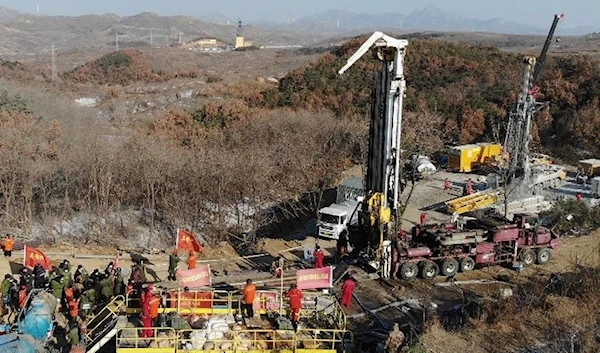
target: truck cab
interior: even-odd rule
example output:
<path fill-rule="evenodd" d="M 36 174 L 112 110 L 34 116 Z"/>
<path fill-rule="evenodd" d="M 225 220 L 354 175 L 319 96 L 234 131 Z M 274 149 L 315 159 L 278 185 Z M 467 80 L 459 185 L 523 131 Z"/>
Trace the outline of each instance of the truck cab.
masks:
<path fill-rule="evenodd" d="M 318 236 L 320 237 L 338 240 L 342 234 L 347 234 L 349 225 L 356 224 L 358 221 L 358 212 L 355 212 L 360 202 L 356 201 L 354 202 L 349 202 L 342 204 L 333 204 L 327 207 L 322 208 L 319 212 L 319 220 L 317 224 L 318 228 Z"/>

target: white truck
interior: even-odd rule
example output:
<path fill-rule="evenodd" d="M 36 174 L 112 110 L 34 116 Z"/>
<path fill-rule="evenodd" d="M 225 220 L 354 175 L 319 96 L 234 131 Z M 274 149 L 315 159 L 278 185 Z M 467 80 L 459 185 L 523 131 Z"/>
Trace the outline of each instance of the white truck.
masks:
<path fill-rule="evenodd" d="M 359 200 L 355 201 L 347 201 L 342 204 L 333 204 L 327 207 L 322 208 L 319 212 L 318 231 L 318 237 L 327 238 L 337 240 L 343 235 L 347 233 L 349 225 L 356 224 L 358 221 L 358 210 Z"/>
<path fill-rule="evenodd" d="M 319 216 L 317 225 L 318 229 L 318 237 L 327 238 L 336 240 L 340 239 L 340 235 L 347 233 L 349 225 L 358 223 L 358 207 L 363 198 L 364 194 L 363 182 L 361 178 L 355 177 L 346 180 L 338 186 L 337 191 L 336 202 L 319 210 Z"/>

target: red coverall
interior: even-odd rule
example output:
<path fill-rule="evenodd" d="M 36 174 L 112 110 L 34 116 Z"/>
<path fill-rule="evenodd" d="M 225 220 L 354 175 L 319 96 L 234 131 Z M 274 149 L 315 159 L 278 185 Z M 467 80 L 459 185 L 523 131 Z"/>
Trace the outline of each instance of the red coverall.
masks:
<path fill-rule="evenodd" d="M 302 301 L 303 295 L 300 289 L 294 288 L 289 291 L 286 295 L 289 299 L 290 302 L 291 318 L 293 322 L 298 322 L 300 318 L 300 311 L 302 307 Z"/>
<path fill-rule="evenodd" d="M 427 221 L 427 213 L 421 213 L 420 218 L 420 224 L 421 226 L 425 225 L 425 224 Z"/>
<path fill-rule="evenodd" d="M 472 194 L 474 190 L 473 189 L 473 182 L 470 180 L 469 179 L 466 183 L 466 187 L 467 195 L 468 195 Z"/>
<path fill-rule="evenodd" d="M 153 337 L 153 330 L 147 328 L 152 328 L 152 321 L 150 304 L 151 294 L 149 295 L 142 295 L 142 323 L 144 328 L 141 333 L 140 337 Z"/>
<path fill-rule="evenodd" d="M 444 190 L 447 191 L 450 189 L 452 183 L 451 182 L 447 177 L 444 181 Z"/>
<path fill-rule="evenodd" d="M 581 201 L 583 198 L 582 194 L 578 193 L 576 196 L 576 200 L 578 201 Z"/>
<path fill-rule="evenodd" d="M 345 307 L 350 307 L 352 302 L 352 294 L 356 287 L 356 283 L 352 279 L 348 278 L 350 279 L 345 280 L 342 286 L 342 290 L 341 305 Z"/>
<path fill-rule="evenodd" d="M 315 262 L 315 268 L 323 268 L 324 266 L 323 264 L 325 255 L 321 249 L 319 249 L 314 252 Z"/>

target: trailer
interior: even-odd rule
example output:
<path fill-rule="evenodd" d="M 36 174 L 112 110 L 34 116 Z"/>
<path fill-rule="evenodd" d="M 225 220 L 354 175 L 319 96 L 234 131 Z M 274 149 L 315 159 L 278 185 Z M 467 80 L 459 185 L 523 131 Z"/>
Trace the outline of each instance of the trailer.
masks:
<path fill-rule="evenodd" d="M 408 281 L 414 279 L 419 275 L 425 279 L 432 279 L 439 275 L 453 276 L 458 272 L 468 272 L 479 266 L 505 264 L 529 266 L 536 263 L 543 265 L 550 261 L 553 252 L 560 244 L 560 239 L 553 231 L 540 225 L 539 218 L 536 214 L 519 213 L 515 214 L 512 222 L 502 218 L 490 218 L 468 221 L 461 230 L 452 224 L 430 225 L 423 227 L 415 226 L 410 234 L 401 233 L 393 249 L 394 275 Z"/>
<path fill-rule="evenodd" d="M 479 143 L 452 147 L 448 150 L 449 162 L 449 169 L 459 172 L 469 173 L 478 167 L 488 164 L 492 164 L 502 157 L 502 145 L 495 143 Z"/>

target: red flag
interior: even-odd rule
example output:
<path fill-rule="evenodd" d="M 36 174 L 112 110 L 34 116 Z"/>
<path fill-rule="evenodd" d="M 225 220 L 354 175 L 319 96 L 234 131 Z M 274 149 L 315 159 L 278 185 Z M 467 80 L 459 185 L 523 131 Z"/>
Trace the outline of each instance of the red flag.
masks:
<path fill-rule="evenodd" d="M 328 267 L 314 269 L 298 270 L 296 276 L 297 285 L 298 289 L 308 289 L 329 288 L 333 287 L 332 282 L 333 277 L 332 273 L 333 269 L 331 266 Z"/>
<path fill-rule="evenodd" d="M 200 243 L 196 239 L 192 233 L 182 229 L 177 229 L 177 249 L 180 249 L 188 251 L 194 251 L 202 254 L 203 249 Z"/>
<path fill-rule="evenodd" d="M 193 288 L 206 287 L 211 286 L 211 273 L 209 265 L 203 265 L 194 269 L 188 270 L 181 270 L 177 271 L 176 275 L 179 282 L 179 288 L 188 287 Z"/>
<path fill-rule="evenodd" d="M 52 266 L 50 258 L 44 254 L 41 250 L 31 247 L 25 246 L 24 251 L 24 263 L 23 265 L 27 267 L 32 268 L 39 263 L 43 268 L 47 270 L 51 270 Z"/>

